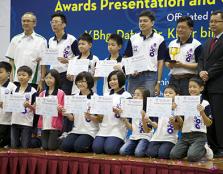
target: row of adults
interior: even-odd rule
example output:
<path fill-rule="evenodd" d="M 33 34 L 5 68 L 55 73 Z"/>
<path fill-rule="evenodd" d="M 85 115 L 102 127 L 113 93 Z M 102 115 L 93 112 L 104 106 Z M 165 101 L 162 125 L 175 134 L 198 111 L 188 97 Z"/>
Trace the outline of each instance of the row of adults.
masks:
<path fill-rule="evenodd" d="M 191 77 L 198 75 L 206 84 L 204 95 L 209 101 L 211 105 L 213 116 L 213 122 L 212 126 L 208 128 L 208 138 L 209 144 L 216 156 L 223 156 L 223 136 L 221 136 L 223 120 L 223 34 L 223 11 L 216 11 L 211 14 L 209 25 L 210 29 L 214 34 L 214 38 L 208 38 L 205 44 L 202 45 L 198 40 L 192 37 L 194 22 L 190 17 L 186 16 L 180 18 L 177 22 L 176 30 L 178 38 L 170 42 L 167 49 L 164 37 L 154 32 L 153 28 L 155 21 L 155 15 L 151 12 L 147 10 L 141 12 L 139 16 L 139 26 L 140 32 L 133 35 L 128 42 L 124 57 L 129 57 L 137 55 L 147 55 L 150 66 L 148 71 L 136 72 L 128 77 L 128 91 L 132 92 L 136 87 L 140 86 L 149 89 L 152 94 L 159 95 L 160 91 L 160 85 L 162 78 L 162 74 L 164 63 L 170 70 L 170 78 L 169 83 L 176 85 L 181 91 L 181 95 L 188 95 L 188 82 Z M 43 84 L 46 71 L 46 67 L 39 64 L 41 58 L 41 54 L 47 47 L 47 40 L 39 34 L 35 33 L 34 29 L 37 21 L 36 16 L 31 12 L 27 12 L 22 15 L 21 21 L 24 32 L 13 37 L 7 51 L 6 55 L 14 69 L 10 79 L 16 82 L 17 78 L 15 75 L 16 70 L 21 66 L 26 65 L 35 71 L 34 72 L 30 83 L 39 90 L 43 90 Z M 69 59 L 80 54 L 78 48 L 78 42 L 76 38 L 70 34 L 66 33 L 65 30 L 67 23 L 66 15 L 60 13 L 56 13 L 51 16 L 50 24 L 55 35 L 49 39 L 48 44 L 49 48 L 58 49 L 59 53 L 58 64 L 52 67 L 59 72 L 62 83 L 61 89 L 68 95 L 71 93 L 73 82 L 66 78 L 67 65 Z M 178 52 L 174 53 L 169 49 L 177 47 L 175 45 L 179 46 Z"/>

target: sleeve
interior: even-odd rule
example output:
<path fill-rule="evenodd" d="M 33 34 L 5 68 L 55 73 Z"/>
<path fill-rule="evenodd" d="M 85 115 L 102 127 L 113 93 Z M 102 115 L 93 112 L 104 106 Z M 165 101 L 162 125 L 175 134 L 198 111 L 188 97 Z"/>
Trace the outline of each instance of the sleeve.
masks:
<path fill-rule="evenodd" d="M 32 94 L 31 101 L 32 106 L 34 103 L 35 103 L 37 95 L 37 92 L 35 92 Z"/>
<path fill-rule="evenodd" d="M 171 59 L 169 52 L 169 48 L 166 48 L 166 52 L 165 61 L 166 62 L 170 61 Z"/>
<path fill-rule="evenodd" d="M 201 56 L 202 50 L 202 45 L 199 45 L 195 50 L 194 55 L 195 53 L 195 60 L 197 63 L 200 56 Z"/>
<path fill-rule="evenodd" d="M 64 106 L 64 98 L 65 94 L 64 91 L 60 90 L 60 92 L 58 98 L 58 103 L 60 106 Z"/>
<path fill-rule="evenodd" d="M 206 115 L 210 118 L 212 118 L 212 116 L 211 107 L 209 103 L 207 106 L 206 105 L 204 111 Z"/>
<path fill-rule="evenodd" d="M 76 56 L 80 55 L 80 53 L 78 47 L 78 41 L 76 40 L 72 43 L 71 48 L 71 49 L 74 55 Z"/>
<path fill-rule="evenodd" d="M 14 59 L 16 46 L 15 39 L 13 38 L 10 43 L 7 50 L 5 57 L 10 59 Z"/>
<path fill-rule="evenodd" d="M 125 52 L 125 56 L 128 57 L 132 57 L 133 56 L 132 45 L 131 40 L 129 40 L 127 44 L 127 46 Z"/>
<path fill-rule="evenodd" d="M 167 48 L 164 40 L 160 45 L 158 51 L 158 60 L 164 60 L 166 55 Z"/>
<path fill-rule="evenodd" d="M 208 70 L 208 75 L 209 79 L 213 78 L 219 75 L 223 74 L 223 55 L 221 55 L 220 58 L 218 58 L 217 62 L 210 66 Z"/>

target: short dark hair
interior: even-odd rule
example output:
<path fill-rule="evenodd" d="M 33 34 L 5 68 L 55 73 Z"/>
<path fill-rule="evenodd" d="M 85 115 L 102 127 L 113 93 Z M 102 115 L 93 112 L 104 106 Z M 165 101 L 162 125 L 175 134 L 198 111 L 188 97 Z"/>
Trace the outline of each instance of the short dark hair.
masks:
<path fill-rule="evenodd" d="M 221 15 L 222 20 L 223 18 L 223 11 L 219 10 L 214 11 L 212 14 L 211 12 L 211 16 L 214 15 L 222 14 Z"/>
<path fill-rule="evenodd" d="M 122 45 L 123 45 L 123 40 L 121 36 L 117 34 L 113 34 L 115 33 L 111 34 L 108 39 L 109 40 L 114 40 L 119 46 Z"/>
<path fill-rule="evenodd" d="M 172 84 L 168 84 L 164 89 L 164 91 L 169 88 L 170 89 L 172 89 L 176 94 L 180 94 L 180 90 L 176 85 Z"/>
<path fill-rule="evenodd" d="M 198 76 L 194 77 L 193 76 L 190 80 L 189 78 L 189 82 L 192 81 L 196 83 L 200 86 L 204 86 L 205 85 L 204 81 L 199 77 Z"/>
<path fill-rule="evenodd" d="M 53 78 L 54 76 L 55 82 L 55 86 L 54 87 L 57 91 L 59 89 L 60 85 L 60 76 L 59 72 L 55 69 L 51 69 L 46 73 L 45 78 L 49 73 Z"/>
<path fill-rule="evenodd" d="M 112 76 L 115 75 L 117 75 L 119 87 L 120 88 L 125 85 L 126 77 L 124 73 L 120 70 L 114 70 L 116 71 L 112 71 L 109 75 L 107 79 L 108 85 L 109 90 L 111 88 L 109 84 L 109 80 L 110 81 Z"/>
<path fill-rule="evenodd" d="M 62 13 L 55 13 L 51 15 L 51 20 L 55 17 L 60 17 L 63 23 L 67 24 L 67 20 L 65 15 Z"/>
<path fill-rule="evenodd" d="M 147 97 L 150 97 L 150 91 L 147 89 L 143 87 L 137 87 L 137 89 L 136 87 L 134 91 L 138 90 L 141 91 L 141 92 L 143 96 L 143 109 L 146 113 L 147 99 Z"/>
<path fill-rule="evenodd" d="M 92 89 L 94 86 L 94 79 L 92 75 L 91 74 L 91 73 L 84 71 L 80 73 L 76 76 L 75 83 L 76 84 L 78 83 L 76 82 L 83 80 L 83 78 L 85 78 L 87 82 L 88 89 Z"/>
<path fill-rule="evenodd" d="M 194 26 L 194 22 L 190 16 L 184 16 L 180 17 L 177 21 L 177 25 L 178 24 L 182 22 L 186 22 L 188 26 L 193 28 Z"/>
<path fill-rule="evenodd" d="M 11 73 L 12 69 L 11 64 L 7 62 L 3 61 L 1 61 L 0 64 L 0 68 L 5 69 L 5 71 Z"/>
<path fill-rule="evenodd" d="M 87 43 L 92 43 L 93 41 L 93 39 L 90 34 L 86 33 L 83 33 L 78 39 L 78 41 L 83 40 L 89 42 Z"/>
<path fill-rule="evenodd" d="M 30 67 L 24 65 L 24 66 L 19 67 L 17 71 L 17 73 L 21 72 L 25 72 L 30 76 L 32 76 L 33 71 L 32 70 Z"/>
<path fill-rule="evenodd" d="M 155 17 L 154 13 L 148 10 L 144 10 L 140 13 L 139 17 L 146 16 L 149 18 L 150 18 L 151 21 L 155 21 Z"/>

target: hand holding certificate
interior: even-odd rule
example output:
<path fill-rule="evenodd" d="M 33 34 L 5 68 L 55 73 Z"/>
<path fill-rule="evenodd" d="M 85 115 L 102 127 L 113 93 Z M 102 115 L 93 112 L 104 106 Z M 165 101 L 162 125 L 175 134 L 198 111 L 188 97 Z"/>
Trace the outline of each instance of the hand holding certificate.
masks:
<path fill-rule="evenodd" d="M 132 74 L 136 72 L 140 72 L 149 70 L 149 63 L 148 59 L 145 55 L 141 55 L 139 56 L 135 56 L 123 59 L 123 63 L 125 67 L 125 70 L 127 75 Z"/>
<path fill-rule="evenodd" d="M 36 114 L 44 116 L 48 116 L 50 117 L 54 116 L 58 116 L 58 109 L 57 111 L 58 103 L 57 96 L 49 96 L 47 97 L 37 97 L 36 100 Z"/>
<path fill-rule="evenodd" d="M 126 118 L 141 118 L 141 112 L 143 108 L 143 100 L 135 99 L 126 99 L 122 98 L 121 101 L 121 108 L 122 110 L 121 117 Z"/>
<path fill-rule="evenodd" d="M 88 59 L 75 59 L 73 60 L 69 60 L 68 68 L 67 70 L 67 74 L 71 75 L 75 75 L 75 76 L 79 74 L 79 73 L 84 71 L 88 71 L 89 69 L 90 60 Z"/>
<path fill-rule="evenodd" d="M 59 61 L 58 60 L 58 50 L 56 49 L 52 49 L 48 48 L 50 49 L 46 49 L 42 56 L 41 56 L 42 58 L 40 62 L 41 65 L 57 65 Z"/>
<path fill-rule="evenodd" d="M 170 98 L 152 97 L 148 97 L 147 100 L 147 113 L 149 116 L 156 117 L 170 117 L 172 112 L 172 99 Z"/>
<path fill-rule="evenodd" d="M 114 70 L 114 66 L 118 63 L 117 62 L 116 60 L 101 60 L 97 62 L 94 76 L 97 77 L 108 77 L 108 76 L 110 73 L 111 72 Z"/>
<path fill-rule="evenodd" d="M 110 115 L 114 114 L 113 113 L 113 100 L 112 96 L 93 96 L 91 99 L 90 109 L 90 113 L 93 114 Z"/>
<path fill-rule="evenodd" d="M 175 112 L 176 115 L 180 115 L 189 116 L 194 117 L 192 116 L 200 115 L 197 109 L 197 107 L 200 103 L 200 96 L 176 96 L 175 98 L 175 102 L 177 106 Z"/>

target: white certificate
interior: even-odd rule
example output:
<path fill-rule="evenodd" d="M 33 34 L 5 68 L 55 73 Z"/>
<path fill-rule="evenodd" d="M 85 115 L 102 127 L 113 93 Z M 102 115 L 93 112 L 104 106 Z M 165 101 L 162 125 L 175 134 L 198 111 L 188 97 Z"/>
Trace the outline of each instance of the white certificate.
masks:
<path fill-rule="evenodd" d="M 123 112 L 121 113 L 121 117 L 126 118 L 141 118 L 141 112 L 143 108 L 143 100 L 135 99 L 126 99 L 122 98 L 121 101 L 121 108 Z"/>
<path fill-rule="evenodd" d="M 21 94 L 16 93 L 12 94 L 6 94 L 5 97 L 5 101 L 3 103 L 3 108 L 4 112 L 13 112 L 18 113 L 25 112 L 24 102 L 26 101 L 26 94 Z"/>
<path fill-rule="evenodd" d="M 156 117 L 170 117 L 172 114 L 172 100 L 171 98 L 155 97 L 148 97 L 147 100 L 147 113 L 149 116 Z"/>
<path fill-rule="evenodd" d="M 90 107 L 90 113 L 93 114 L 111 115 L 113 114 L 113 97 L 111 96 L 94 96 L 91 98 Z"/>
<path fill-rule="evenodd" d="M 118 63 L 117 62 L 116 60 L 101 60 L 96 63 L 96 67 L 94 76 L 97 77 L 108 77 L 109 74 L 114 70 L 114 66 Z"/>
<path fill-rule="evenodd" d="M 193 116 L 199 115 L 199 113 L 197 109 L 197 107 L 200 103 L 200 96 L 176 96 L 175 98 L 175 102 L 177 106 L 175 110 L 175 115 L 179 115 L 190 116 L 195 117 Z"/>
<path fill-rule="evenodd" d="M 85 113 L 83 112 L 87 112 L 88 106 L 88 100 L 86 96 L 81 96 L 71 95 L 69 96 L 65 96 L 64 105 L 64 107 L 66 111 L 66 113 L 71 113 L 79 115 Z"/>
<path fill-rule="evenodd" d="M 48 116 L 50 117 L 54 116 L 58 116 L 58 109 L 57 111 L 58 103 L 57 96 L 49 96 L 47 97 L 37 97 L 36 100 L 36 114 L 44 116 Z"/>
<path fill-rule="evenodd" d="M 125 67 L 125 71 L 127 75 L 132 74 L 137 71 L 138 72 L 146 71 L 149 70 L 149 64 L 148 57 L 147 57 L 144 55 L 139 55 L 141 56 L 136 56 L 125 58 L 123 59 L 123 63 Z"/>
<path fill-rule="evenodd" d="M 57 65 L 58 63 L 58 50 L 56 49 L 52 49 L 48 48 L 50 49 L 46 49 L 42 56 L 42 58 L 40 62 L 41 65 Z"/>
<path fill-rule="evenodd" d="M 4 87 L 0 87 L 0 102 L 4 102 L 5 98 L 5 95 L 10 94 L 10 90 Z"/>
<path fill-rule="evenodd" d="M 73 60 L 69 60 L 68 68 L 67 70 L 67 74 L 72 75 L 77 75 L 81 72 L 90 70 L 89 69 L 89 65 L 90 63 L 89 59 L 75 59 Z"/>

